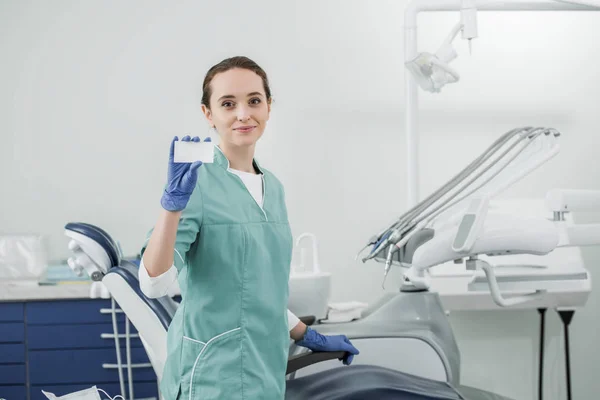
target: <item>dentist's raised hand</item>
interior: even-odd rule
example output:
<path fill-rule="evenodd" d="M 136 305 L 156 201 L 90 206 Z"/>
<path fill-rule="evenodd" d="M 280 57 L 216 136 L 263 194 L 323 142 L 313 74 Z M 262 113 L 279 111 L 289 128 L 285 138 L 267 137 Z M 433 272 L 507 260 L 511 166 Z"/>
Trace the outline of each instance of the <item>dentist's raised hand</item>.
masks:
<path fill-rule="evenodd" d="M 202 164 L 201 160 L 191 163 L 174 163 L 174 154 L 175 142 L 179 140 L 177 136 L 171 141 L 168 166 L 167 185 L 161 199 L 161 204 L 164 209 L 168 211 L 182 211 L 186 207 L 197 181 L 198 173 L 198 169 Z M 189 135 L 182 138 L 182 141 L 188 141 L 199 142 L 201 138 L 197 137 L 191 138 Z M 210 137 L 203 140 L 207 142 L 211 141 Z"/>

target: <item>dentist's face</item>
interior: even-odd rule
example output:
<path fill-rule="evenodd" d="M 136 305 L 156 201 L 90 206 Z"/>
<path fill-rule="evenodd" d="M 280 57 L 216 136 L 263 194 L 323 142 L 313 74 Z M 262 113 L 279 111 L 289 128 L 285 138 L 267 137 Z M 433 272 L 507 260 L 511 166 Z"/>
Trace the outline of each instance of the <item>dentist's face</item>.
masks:
<path fill-rule="evenodd" d="M 210 84 L 212 91 L 209 108 L 202 106 L 203 111 L 210 124 L 215 127 L 221 138 L 221 143 L 225 142 L 227 146 L 244 147 L 253 146 L 262 135 L 270 114 L 270 100 L 266 96 L 261 77 L 252 71 L 238 68 L 234 68 L 216 75 Z"/>

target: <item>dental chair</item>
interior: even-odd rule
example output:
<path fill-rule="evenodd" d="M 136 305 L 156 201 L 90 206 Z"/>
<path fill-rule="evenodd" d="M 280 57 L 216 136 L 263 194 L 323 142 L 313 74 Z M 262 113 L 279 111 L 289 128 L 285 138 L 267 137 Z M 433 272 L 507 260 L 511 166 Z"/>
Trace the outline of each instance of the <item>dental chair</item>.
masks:
<path fill-rule="evenodd" d="M 336 399 L 361 399 L 365 398 L 415 400 L 440 399 L 473 400 L 509 400 L 489 393 L 453 384 L 445 379 L 433 379 L 378 365 L 366 365 L 360 362 L 360 355 L 354 358 L 356 365 L 330 369 L 298 377 L 299 371 L 327 362 L 338 363 L 344 352 L 300 352 L 289 357 L 286 373 L 288 377 L 286 395 L 287 400 Z M 137 330 L 159 381 L 166 361 L 166 337 L 169 324 L 179 304 L 167 296 L 158 299 L 148 298 L 141 292 L 137 276 L 138 264 L 122 259 L 116 242 L 101 228 L 87 223 L 68 223 L 65 227 L 65 235 L 70 238 L 69 248 L 75 255 L 69 259 L 69 265 L 78 273 L 84 271 L 96 282 L 102 282 Z M 415 326 L 409 324 L 406 330 L 408 338 Z M 429 306 L 434 310 L 437 304 L 434 295 Z M 438 350 L 443 353 L 444 348 L 439 345 Z M 303 318 L 309 324 L 311 318 Z"/>

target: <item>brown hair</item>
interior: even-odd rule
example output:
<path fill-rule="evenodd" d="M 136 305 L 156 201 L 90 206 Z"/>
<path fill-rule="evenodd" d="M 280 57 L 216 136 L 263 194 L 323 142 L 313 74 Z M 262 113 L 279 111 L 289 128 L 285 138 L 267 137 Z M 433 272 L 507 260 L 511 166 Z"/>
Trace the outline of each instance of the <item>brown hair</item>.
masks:
<path fill-rule="evenodd" d="M 231 69 L 237 68 L 246 69 L 252 71 L 262 78 L 263 85 L 268 102 L 271 102 L 271 93 L 267 76 L 264 70 L 252 60 L 244 56 L 234 56 L 236 57 L 227 58 L 210 68 L 205 76 L 202 89 L 203 91 L 201 103 L 210 109 L 210 99 L 212 92 L 210 84 L 215 76 L 219 73 L 225 72 Z"/>

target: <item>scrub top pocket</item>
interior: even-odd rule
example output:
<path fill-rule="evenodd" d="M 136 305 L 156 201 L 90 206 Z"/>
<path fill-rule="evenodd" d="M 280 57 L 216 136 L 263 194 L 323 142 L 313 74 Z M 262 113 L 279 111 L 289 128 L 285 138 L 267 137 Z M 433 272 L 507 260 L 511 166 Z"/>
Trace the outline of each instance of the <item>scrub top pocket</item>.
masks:
<path fill-rule="evenodd" d="M 205 342 L 200 341 L 184 336 L 182 346 L 182 363 L 181 400 L 231 399 L 242 398 L 241 378 L 242 374 L 241 343 L 241 328 L 236 328 L 218 335 Z"/>

